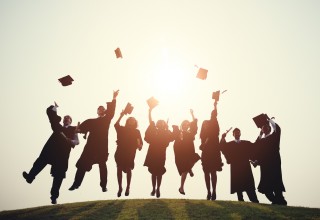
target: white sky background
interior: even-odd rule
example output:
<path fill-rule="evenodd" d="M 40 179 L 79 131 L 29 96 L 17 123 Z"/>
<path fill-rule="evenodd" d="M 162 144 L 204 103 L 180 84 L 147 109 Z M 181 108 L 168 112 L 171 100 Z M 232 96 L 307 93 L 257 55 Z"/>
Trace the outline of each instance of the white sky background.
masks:
<path fill-rule="evenodd" d="M 0 210 L 16 209 L 50 204 L 50 190 L 52 182 L 48 165 L 30 186 L 22 177 L 22 170 L 28 172 L 52 132 L 45 111 L 55 100 L 60 106 L 59 115 L 71 114 L 74 123 L 96 117 L 97 107 L 112 99 L 113 90 L 120 89 L 115 116 L 109 131 L 108 192 L 102 193 L 99 184 L 99 174 L 97 164 L 86 176 L 80 189 L 72 192 L 68 191 L 76 171 L 75 164 L 82 152 L 85 141 L 80 134 L 80 144 L 70 153 L 69 170 L 61 188 L 58 203 L 108 199 L 117 199 L 116 165 L 114 159 L 116 134 L 113 125 L 127 102 L 131 102 L 135 107 L 132 115 L 138 119 L 140 130 L 143 136 L 148 124 L 146 99 L 154 95 L 160 102 L 153 115 L 155 120 L 169 118 L 171 124 L 180 124 L 183 119 L 191 119 L 188 109 L 193 108 L 196 116 L 199 120 L 199 132 L 203 120 L 209 119 L 212 105 L 211 93 L 216 90 L 228 90 L 222 97 L 218 105 L 221 134 L 230 127 L 240 127 L 243 138 L 254 142 L 259 132 L 251 118 L 263 112 L 274 117 L 282 129 L 281 144 L 282 170 L 288 204 L 296 206 L 320 207 L 320 193 L 318 128 L 320 107 L 319 93 L 320 1 L 183 1 L 121 1 L 10 1 L 0 0 L 0 64 L 1 84 L 0 89 L 1 119 L 0 171 L 1 175 L 0 196 Z M 163 178 L 161 189 L 162 198 L 206 199 L 206 189 L 200 161 L 194 168 L 195 178 L 188 177 L 185 185 L 186 197 L 178 193 L 180 179 L 174 161 L 172 143 L 167 150 L 166 173 Z M 143 150 L 137 153 L 131 187 L 130 196 L 120 199 L 150 198 L 151 186 L 151 177 L 143 163 L 149 146 L 144 142 Z M 237 200 L 236 195 L 230 195 L 230 174 L 229 165 L 225 164 L 223 171 L 218 173 L 217 200 Z M 57 79 L 69 73 L 75 80 L 71 86 L 63 88 Z M 208 78 L 204 81 L 195 78 L 196 70 L 195 65 L 208 69 Z M 114 51 L 117 47 L 121 48 L 124 59 L 116 59 Z M 256 187 L 259 183 L 260 171 L 258 167 L 254 171 Z M 261 203 L 268 203 L 263 194 L 257 193 Z M 198 135 L 195 143 L 197 152 L 200 142 Z M 233 140 L 229 133 L 228 140 Z"/>

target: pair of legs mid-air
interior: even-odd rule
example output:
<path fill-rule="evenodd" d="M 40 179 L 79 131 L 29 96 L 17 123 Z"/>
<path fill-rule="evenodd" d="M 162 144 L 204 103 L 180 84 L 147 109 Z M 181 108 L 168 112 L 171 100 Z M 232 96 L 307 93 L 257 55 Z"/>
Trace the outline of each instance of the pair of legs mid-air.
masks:
<path fill-rule="evenodd" d="M 212 171 L 210 172 L 204 172 L 205 181 L 207 190 L 207 200 L 216 200 L 216 190 L 217 176 L 216 171 Z M 211 185 L 212 187 L 212 193 L 211 190 Z"/>
<path fill-rule="evenodd" d="M 99 163 L 100 179 L 100 185 L 103 192 L 106 192 L 107 190 L 107 177 L 108 173 L 106 164 L 105 162 L 103 163 Z M 75 177 L 74 182 L 70 188 L 68 189 L 71 191 L 72 191 L 79 188 L 84 178 L 86 172 L 89 172 L 85 169 L 80 167 L 79 169 L 78 167 Z"/>
<path fill-rule="evenodd" d="M 126 169 L 124 169 L 118 166 L 117 169 L 117 176 L 119 189 L 117 195 L 119 197 L 120 197 L 123 189 L 122 186 L 122 172 L 126 173 L 127 179 L 127 185 L 125 193 L 125 196 L 129 196 L 130 191 L 130 187 L 132 175 L 132 170 L 130 168 Z"/>
<path fill-rule="evenodd" d="M 151 196 L 155 196 L 155 194 L 158 199 L 160 196 L 160 188 L 162 180 L 162 175 L 157 175 L 153 174 L 151 175 L 152 183 L 152 187 L 153 187 L 152 189 Z"/>
<path fill-rule="evenodd" d="M 181 176 L 181 184 L 178 190 L 180 193 L 181 194 L 185 195 L 184 186 L 188 172 L 192 178 L 194 175 L 193 171 L 192 170 L 191 168 L 190 170 L 182 173 Z"/>

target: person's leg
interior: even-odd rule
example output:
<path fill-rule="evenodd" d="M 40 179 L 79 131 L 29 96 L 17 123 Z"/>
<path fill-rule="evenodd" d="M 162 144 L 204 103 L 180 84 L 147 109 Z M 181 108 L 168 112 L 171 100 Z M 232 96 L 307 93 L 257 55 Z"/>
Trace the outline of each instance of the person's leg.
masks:
<path fill-rule="evenodd" d="M 100 185 L 102 189 L 103 192 L 106 192 L 107 190 L 107 174 L 108 176 L 107 170 L 107 166 L 105 162 L 101 163 L 99 163 L 100 179 Z"/>
<path fill-rule="evenodd" d="M 179 190 L 180 193 L 184 195 L 185 195 L 184 188 L 184 186 L 188 172 L 185 172 L 181 174 L 181 184 Z"/>
<path fill-rule="evenodd" d="M 57 202 L 56 200 L 59 196 L 59 192 L 63 179 L 63 177 L 55 177 L 54 176 L 51 190 L 50 194 L 51 192 L 51 202 L 52 204 L 56 204 Z"/>
<path fill-rule="evenodd" d="M 270 202 L 275 203 L 275 196 L 273 192 L 266 192 L 268 193 L 264 193 L 267 198 Z"/>
<path fill-rule="evenodd" d="M 158 199 L 160 196 L 160 188 L 162 180 L 162 175 L 158 175 L 157 178 L 157 188 L 156 195 Z"/>
<path fill-rule="evenodd" d="M 43 169 L 47 164 L 47 163 L 43 158 L 39 157 L 38 157 L 36 161 L 34 162 L 33 166 L 29 172 L 30 173 L 25 172 L 24 170 L 23 175 L 23 176 L 27 182 L 31 184 L 35 178 Z"/>
<path fill-rule="evenodd" d="M 132 173 L 131 169 L 128 169 L 127 174 L 127 185 L 125 193 L 125 196 L 128 196 L 130 191 L 130 187 L 131 181 Z"/>
<path fill-rule="evenodd" d="M 238 201 L 244 201 L 243 195 L 242 191 L 238 191 L 237 193 Z"/>
<path fill-rule="evenodd" d="M 283 195 L 283 192 L 278 190 L 275 190 L 275 203 L 279 205 L 287 205 L 287 201 L 285 199 Z"/>
<path fill-rule="evenodd" d="M 246 191 L 246 192 L 248 196 L 250 201 L 255 203 L 259 203 L 255 190 L 248 190 L 250 191 Z"/>
<path fill-rule="evenodd" d="M 152 174 L 151 176 L 152 182 L 152 187 L 153 189 L 152 188 L 151 196 L 154 196 L 155 194 L 156 180 L 156 175 Z"/>
<path fill-rule="evenodd" d="M 118 191 L 117 196 L 120 197 L 123 189 L 122 188 L 122 169 L 118 167 L 117 168 L 117 177 L 119 190 Z"/>
<path fill-rule="evenodd" d="M 211 191 L 210 186 L 211 188 L 210 180 L 210 176 L 209 172 L 204 172 L 205 182 L 207 190 L 207 200 L 210 200 L 211 198 Z"/>
<path fill-rule="evenodd" d="M 83 170 L 78 168 L 75 176 L 74 182 L 70 188 L 68 189 L 71 191 L 72 191 L 79 188 L 84 178 L 85 174 L 86 171 Z"/>
<path fill-rule="evenodd" d="M 212 193 L 211 200 L 216 200 L 216 192 L 217 176 L 216 171 L 212 171 L 211 174 L 212 191 Z"/>

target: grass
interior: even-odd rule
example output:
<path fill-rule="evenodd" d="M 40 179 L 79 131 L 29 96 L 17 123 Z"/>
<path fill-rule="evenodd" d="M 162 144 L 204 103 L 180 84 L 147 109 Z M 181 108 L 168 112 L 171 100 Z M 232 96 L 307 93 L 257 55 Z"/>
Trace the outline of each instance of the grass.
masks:
<path fill-rule="evenodd" d="M 320 209 L 314 208 L 293 207 L 279 206 L 275 205 L 257 204 L 246 202 L 216 201 L 196 200 L 167 199 L 137 199 L 133 200 L 111 200 L 95 201 L 46 206 L 25 209 L 6 211 L 0 212 L 0 219 L 13 220 L 26 219 L 35 220 L 39 219 L 44 220 L 60 220 L 67 219 L 71 220 L 82 219 L 90 220 L 105 219 L 236 219 L 300 219 L 320 219 Z"/>

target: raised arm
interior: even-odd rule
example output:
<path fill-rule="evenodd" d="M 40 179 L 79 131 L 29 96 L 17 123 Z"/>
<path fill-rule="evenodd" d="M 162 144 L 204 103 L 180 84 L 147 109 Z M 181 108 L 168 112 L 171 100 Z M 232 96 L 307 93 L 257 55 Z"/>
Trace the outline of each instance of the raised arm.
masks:
<path fill-rule="evenodd" d="M 149 124 L 153 123 L 152 122 L 152 109 L 154 108 L 149 108 L 148 114 Z"/>
<path fill-rule="evenodd" d="M 107 106 L 105 112 L 105 113 L 107 117 L 105 118 L 112 119 L 114 117 L 116 105 L 116 99 L 119 93 L 119 90 L 115 90 L 117 91 L 113 91 L 113 98 L 112 102 L 107 102 Z"/>
<path fill-rule="evenodd" d="M 114 126 L 116 127 L 116 128 L 120 126 L 120 122 L 124 115 L 124 110 L 122 110 L 119 117 Z"/>

